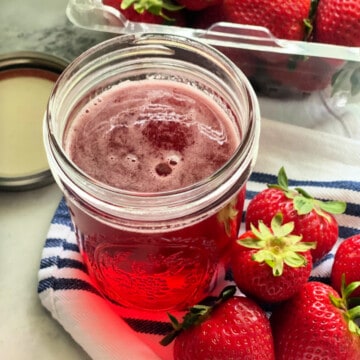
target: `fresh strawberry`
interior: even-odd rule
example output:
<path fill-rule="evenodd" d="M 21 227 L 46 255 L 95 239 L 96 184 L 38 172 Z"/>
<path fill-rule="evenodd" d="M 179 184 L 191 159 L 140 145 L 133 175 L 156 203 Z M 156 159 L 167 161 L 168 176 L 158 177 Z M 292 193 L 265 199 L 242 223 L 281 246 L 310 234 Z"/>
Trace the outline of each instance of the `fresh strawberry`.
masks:
<path fill-rule="evenodd" d="M 268 81 L 288 89 L 288 91 L 295 91 L 303 93 L 311 93 L 311 92 L 324 89 L 332 83 L 333 77 L 344 63 L 343 61 L 334 59 L 329 59 L 317 57 L 287 56 L 289 55 L 278 54 L 278 63 L 271 63 L 266 65 L 266 70 L 269 78 Z"/>
<path fill-rule="evenodd" d="M 269 321 L 264 311 L 253 301 L 246 297 L 233 296 L 235 292 L 235 286 L 225 288 L 213 306 L 197 305 L 191 308 L 189 313 L 184 316 L 182 324 L 178 322 L 174 317 L 170 316 L 174 331 L 164 338 L 161 343 L 165 346 L 175 338 L 174 349 L 174 360 L 218 360 L 222 359 L 231 360 L 275 360 L 272 334 Z"/>
<path fill-rule="evenodd" d="M 129 21 L 156 24 L 162 24 L 184 26 L 186 25 L 185 17 L 181 11 L 182 7 L 168 0 L 162 0 L 158 1 L 154 0 L 103 0 L 103 4 L 106 5 L 111 6 L 120 11 Z"/>
<path fill-rule="evenodd" d="M 301 241 L 301 236 L 291 235 L 294 228 L 294 222 L 282 224 L 282 215 L 278 214 L 271 220 L 271 229 L 260 221 L 257 228 L 251 224 L 251 230 L 246 232 L 241 235 L 233 249 L 231 263 L 231 267 L 235 283 L 244 294 L 253 298 L 263 303 L 274 303 L 286 300 L 293 296 L 309 278 L 312 268 L 312 260 L 310 249 L 315 247 L 315 243 L 306 243 Z"/>
<path fill-rule="evenodd" d="M 242 214 L 244 206 L 246 191 L 245 186 L 239 193 L 227 206 L 222 209 L 213 217 L 208 218 L 208 222 L 212 224 L 215 220 L 218 225 L 213 231 L 212 235 L 216 240 L 217 249 L 217 253 L 219 257 L 224 264 L 228 264 L 230 260 L 230 256 L 233 244 L 233 243 L 237 238 L 239 231 L 240 226 L 242 219 Z"/>
<path fill-rule="evenodd" d="M 360 285 L 360 283 L 353 284 L 342 292 L 342 297 L 332 288 L 324 283 L 316 282 L 307 282 L 297 294 L 273 311 L 270 319 L 273 331 L 276 360 L 303 360 L 307 359 L 332 360 L 360 360 L 360 330 L 356 322 L 360 316 L 360 305 L 349 310 L 346 295 L 353 288 Z"/>
<path fill-rule="evenodd" d="M 360 4 L 359 0 L 320 0 L 317 9 L 314 27 L 314 41 L 322 43 L 356 47 L 360 46 Z"/>
<path fill-rule="evenodd" d="M 202 10 L 211 6 L 219 5 L 221 4 L 223 0 L 177 0 L 177 2 L 185 8 L 192 11 L 197 11 Z"/>
<path fill-rule="evenodd" d="M 268 28 L 275 37 L 283 39 L 296 40 L 302 40 L 307 37 L 308 19 L 311 9 L 311 0 L 227 0 L 223 0 L 223 10 L 227 21 L 243 24 L 262 26 Z"/>
<path fill-rule="evenodd" d="M 335 254 L 334 261 L 331 274 L 331 285 L 339 292 L 341 288 L 342 276 L 345 276 L 346 283 L 360 281 L 360 234 L 358 234 L 345 239 L 344 239 L 338 248 Z M 360 297 L 360 288 L 352 295 Z"/>
<path fill-rule="evenodd" d="M 340 214 L 344 212 L 346 207 L 346 203 L 339 201 L 321 201 L 313 198 L 301 188 L 290 189 L 288 185 L 288 180 L 284 168 L 281 168 L 278 174 L 278 184 L 268 185 L 268 188 L 259 193 L 249 202 L 245 217 L 246 225 L 246 229 L 250 230 L 250 224 L 257 226 L 259 220 L 263 221 L 265 225 L 270 226 L 272 218 L 278 213 L 282 213 L 284 223 L 294 222 L 294 229 L 293 234 L 298 235 L 302 235 L 302 241 L 307 242 L 316 242 L 316 248 L 311 250 L 314 263 L 320 259 L 332 249 L 338 238 L 338 224 L 333 214 Z"/>

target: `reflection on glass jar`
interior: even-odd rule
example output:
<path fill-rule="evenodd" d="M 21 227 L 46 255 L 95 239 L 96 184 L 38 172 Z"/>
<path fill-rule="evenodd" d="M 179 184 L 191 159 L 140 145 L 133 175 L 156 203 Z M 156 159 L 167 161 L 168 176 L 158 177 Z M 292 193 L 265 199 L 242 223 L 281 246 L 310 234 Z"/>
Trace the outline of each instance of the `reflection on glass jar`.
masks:
<path fill-rule="evenodd" d="M 239 229 L 244 202 L 246 182 L 252 170 L 257 154 L 260 118 L 257 100 L 245 76 L 226 58 L 214 49 L 190 39 L 165 35 L 142 34 L 114 38 L 87 51 L 72 63 L 57 83 L 50 100 L 45 125 L 45 143 L 52 171 L 67 200 L 81 250 L 90 274 L 106 297 L 125 306 L 151 310 L 180 309 L 193 304 L 205 297 L 216 282 L 220 268 L 226 266 L 226 259 Z"/>

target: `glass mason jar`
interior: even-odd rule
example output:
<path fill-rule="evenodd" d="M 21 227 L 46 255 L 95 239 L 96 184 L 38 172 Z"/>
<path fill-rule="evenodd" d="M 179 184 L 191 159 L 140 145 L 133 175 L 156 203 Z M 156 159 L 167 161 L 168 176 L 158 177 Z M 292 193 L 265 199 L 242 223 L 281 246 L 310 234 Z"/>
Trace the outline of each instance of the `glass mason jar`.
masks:
<path fill-rule="evenodd" d="M 136 34 L 120 36 L 106 41 L 88 50 L 72 62 L 59 78 L 50 97 L 44 123 L 44 142 L 51 170 L 66 199 L 71 215 L 80 249 L 89 273 L 105 297 L 126 307 L 148 310 L 164 310 L 183 309 L 198 302 L 209 294 L 227 264 L 229 252 L 239 230 L 245 197 L 245 187 L 257 157 L 260 126 L 260 118 L 258 101 L 247 79 L 237 67 L 217 50 L 198 41 L 178 36 L 153 34 Z M 190 91 L 188 95 L 197 94 L 194 103 L 196 108 L 199 100 L 215 105 L 221 122 L 226 121 L 229 132 L 227 136 L 235 140 L 234 149 L 223 164 L 204 177 L 184 186 L 157 191 L 141 189 L 143 182 L 138 182 L 139 188 L 134 190 L 117 186 L 104 180 L 101 175 L 95 176 L 77 164 L 72 157 L 69 147 L 74 122 L 81 114 L 93 111 L 96 104 L 105 99 L 109 91 L 121 85 L 132 102 L 126 87 L 132 84 L 141 92 L 149 84 L 160 88 L 164 85 Z M 153 123 L 153 133 L 161 149 L 162 131 L 167 128 L 158 122 Z M 112 118 L 111 107 L 105 106 L 94 118 L 109 111 Z M 202 150 L 206 153 L 211 148 L 204 146 Z M 119 96 L 120 106 L 127 107 L 127 103 L 122 104 Z M 175 125 L 184 127 L 180 120 Z M 204 134 L 202 124 L 198 129 Z M 167 143 L 172 135 L 167 133 Z M 134 147 L 141 146 L 133 140 Z M 113 167 L 107 166 L 110 173 Z"/>

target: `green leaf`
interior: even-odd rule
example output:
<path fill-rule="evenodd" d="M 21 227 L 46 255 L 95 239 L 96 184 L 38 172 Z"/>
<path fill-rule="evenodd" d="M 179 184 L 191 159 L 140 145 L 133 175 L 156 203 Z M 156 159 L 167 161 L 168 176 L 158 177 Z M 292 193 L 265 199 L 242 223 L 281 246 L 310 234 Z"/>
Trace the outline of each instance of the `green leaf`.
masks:
<path fill-rule="evenodd" d="M 358 325 L 357 325 L 355 321 L 351 320 L 349 320 L 348 324 L 348 328 L 350 332 L 358 335 L 359 337 L 360 335 L 360 330 Z"/>
<path fill-rule="evenodd" d="M 287 190 L 288 188 L 288 180 L 287 175 L 285 171 L 284 167 L 281 167 L 278 173 L 278 183 L 282 188 Z"/>
<path fill-rule="evenodd" d="M 289 191 L 288 186 L 288 181 L 286 173 L 284 167 L 281 167 L 278 173 L 277 179 L 277 183 L 275 184 L 267 184 L 267 187 L 270 188 L 274 188 L 279 189 L 285 192 L 286 193 Z"/>
<path fill-rule="evenodd" d="M 228 285 L 230 286 L 225 287 L 220 294 L 218 301 L 222 301 L 222 302 L 234 296 L 236 291 L 236 287 L 232 285 Z"/>
<path fill-rule="evenodd" d="M 273 236 L 278 237 L 283 237 L 289 234 L 293 231 L 294 227 L 294 223 L 292 222 L 287 223 L 283 225 L 282 224 L 283 220 L 283 216 L 281 212 L 279 212 L 272 218 L 271 223 L 271 228 Z"/>
<path fill-rule="evenodd" d="M 152 14 L 163 17 L 166 20 L 171 22 L 175 20 L 167 16 L 163 13 L 163 9 L 171 11 L 176 11 L 180 10 L 184 7 L 176 4 L 175 4 L 169 0 L 122 0 L 120 8 L 124 10 L 128 8 L 133 5 L 134 10 L 141 14 L 146 11 Z"/>
<path fill-rule="evenodd" d="M 294 189 L 296 190 L 296 191 L 303 196 L 308 199 L 312 199 L 314 198 L 303 189 L 298 187 Z"/>
<path fill-rule="evenodd" d="M 329 294 L 329 297 L 331 302 L 336 308 L 346 310 L 345 306 L 344 308 L 344 303 L 343 299 L 333 295 L 334 294 Z"/>
<path fill-rule="evenodd" d="M 215 308 L 230 298 L 233 297 L 236 291 L 236 287 L 232 285 L 224 288 L 218 297 L 214 301 L 212 306 L 201 304 L 197 304 L 190 308 L 188 312 L 184 315 L 181 323 L 173 316 L 169 313 L 168 315 L 173 326 L 173 328 L 175 324 L 175 328 L 163 338 L 160 342 L 161 345 L 166 346 L 170 344 L 181 332 L 190 328 L 198 325 L 207 319 L 210 315 L 214 308 Z"/>
<path fill-rule="evenodd" d="M 245 238 L 243 239 L 239 239 L 238 238 L 237 243 L 247 248 L 256 249 L 261 249 L 264 245 L 263 241 L 258 239 L 250 238 Z"/>
<path fill-rule="evenodd" d="M 169 313 L 168 312 L 168 316 L 174 329 L 177 329 L 175 330 L 179 329 L 179 323 L 176 317 Z"/>
<path fill-rule="evenodd" d="M 294 207 L 298 214 L 300 215 L 304 215 L 310 213 L 314 208 L 314 200 L 311 198 L 306 198 L 300 195 L 294 197 Z"/>
<path fill-rule="evenodd" d="M 322 201 L 318 201 L 319 206 L 322 210 L 332 214 L 341 214 L 345 212 L 346 208 L 346 202 L 338 201 L 325 201 L 327 202 Z"/>
<path fill-rule="evenodd" d="M 306 258 L 303 256 L 292 251 L 292 252 L 287 253 L 284 257 L 284 261 L 287 265 L 291 267 L 296 268 L 303 266 L 305 266 L 307 263 Z"/>
<path fill-rule="evenodd" d="M 356 281 L 351 283 L 347 285 L 346 285 L 343 291 L 343 296 L 345 296 L 347 298 L 358 288 L 360 287 L 360 281 Z M 344 274 L 341 281 L 345 281 L 344 278 Z"/>
<path fill-rule="evenodd" d="M 272 236 L 272 234 L 269 228 L 260 220 L 258 223 L 258 229 L 252 224 L 250 225 L 251 231 L 254 235 L 257 241 L 263 241 Z"/>
<path fill-rule="evenodd" d="M 269 250 L 265 249 L 263 249 L 257 252 L 252 256 L 253 260 L 259 262 L 259 263 L 263 262 L 268 261 L 271 263 L 272 263 L 275 261 L 275 257 L 274 253 Z"/>
<path fill-rule="evenodd" d="M 298 252 L 304 252 L 311 249 L 315 249 L 317 245 L 316 242 L 298 242 L 292 246 L 293 251 Z"/>
<path fill-rule="evenodd" d="M 273 276 L 277 277 L 282 275 L 283 273 L 284 263 L 283 259 L 279 258 L 276 258 L 275 261 L 272 262 L 272 272 Z"/>

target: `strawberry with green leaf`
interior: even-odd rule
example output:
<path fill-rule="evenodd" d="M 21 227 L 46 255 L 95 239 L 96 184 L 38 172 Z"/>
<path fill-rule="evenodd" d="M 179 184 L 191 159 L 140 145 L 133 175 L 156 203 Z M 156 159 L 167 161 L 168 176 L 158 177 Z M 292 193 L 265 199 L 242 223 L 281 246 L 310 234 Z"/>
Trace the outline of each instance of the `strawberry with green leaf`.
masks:
<path fill-rule="evenodd" d="M 258 193 L 249 203 L 246 213 L 246 228 L 249 230 L 252 223 L 256 227 L 261 220 L 265 225 L 270 226 L 273 217 L 278 213 L 282 214 L 284 223 L 294 222 L 294 228 L 293 234 L 302 236 L 302 241 L 307 242 L 316 242 L 316 248 L 311 250 L 314 263 L 320 259 L 332 249 L 338 238 L 338 224 L 334 215 L 343 213 L 346 208 L 346 203 L 339 201 L 321 201 L 314 198 L 301 188 L 289 188 L 288 181 L 284 168 L 281 168 L 278 174 L 278 184 L 269 184 L 268 188 Z"/>
<path fill-rule="evenodd" d="M 264 311 L 253 301 L 247 297 L 234 296 L 236 290 L 235 286 L 230 286 L 224 289 L 212 305 L 196 305 L 190 309 L 181 322 L 171 315 L 169 315 L 174 330 L 165 337 L 160 343 L 165 346 L 174 340 L 174 360 L 217 360 L 221 359 L 232 360 L 275 360 L 273 340 L 269 320 Z"/>
<path fill-rule="evenodd" d="M 337 250 L 334 257 L 334 261 L 331 273 L 331 284 L 339 293 L 341 288 L 342 278 L 344 277 L 347 283 L 353 282 L 360 281 L 360 233 L 355 235 L 354 235 L 347 238 L 342 241 Z M 352 294 L 355 296 L 360 297 L 360 288 Z"/>
<path fill-rule="evenodd" d="M 336 360 L 360 360 L 360 331 L 358 323 L 360 316 L 360 304 L 350 308 L 348 298 L 352 291 L 360 286 L 360 282 L 352 283 L 346 287 L 343 283 L 341 296 L 331 287 L 323 283 L 310 281 L 303 285 L 298 293 L 273 311 L 270 320 L 272 326 L 277 360 L 299 360 L 303 359 Z"/>
<path fill-rule="evenodd" d="M 253 298 L 263 303 L 277 303 L 288 299 L 294 295 L 304 283 L 308 281 L 312 268 L 312 260 L 310 249 L 315 249 L 315 243 L 309 243 L 303 242 L 301 236 L 293 235 L 294 225 L 293 222 L 282 224 L 282 215 L 279 213 L 272 219 L 270 228 L 260 220 L 257 228 L 251 224 L 251 230 L 244 233 L 238 238 L 237 243 L 234 247 L 232 252 L 231 267 L 235 283 L 244 294 Z"/>
<path fill-rule="evenodd" d="M 103 0 L 103 4 L 106 5 L 111 6 L 118 10 L 125 16 L 127 20 L 135 22 L 140 22 L 153 24 L 157 24 L 185 26 L 186 22 L 185 16 L 182 12 L 183 7 L 170 0 Z"/>

